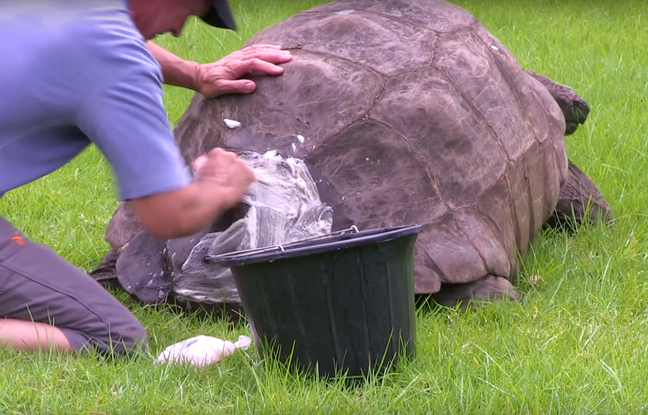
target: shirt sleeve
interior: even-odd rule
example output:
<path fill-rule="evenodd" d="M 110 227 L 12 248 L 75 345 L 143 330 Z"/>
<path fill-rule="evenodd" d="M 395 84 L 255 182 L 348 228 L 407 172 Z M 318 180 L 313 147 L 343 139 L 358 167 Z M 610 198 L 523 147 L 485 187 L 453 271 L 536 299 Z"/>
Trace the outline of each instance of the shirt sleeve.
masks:
<path fill-rule="evenodd" d="M 159 68 L 143 45 L 135 43 L 128 51 L 111 49 L 104 52 L 110 54 L 97 62 L 101 66 L 96 73 L 105 74 L 101 79 L 96 79 L 79 109 L 77 125 L 83 132 L 100 150 L 113 168 L 118 184 L 118 194 L 124 200 L 139 198 L 184 187 L 192 181 L 191 175 L 176 144 L 162 98 L 163 92 L 161 74 Z"/>

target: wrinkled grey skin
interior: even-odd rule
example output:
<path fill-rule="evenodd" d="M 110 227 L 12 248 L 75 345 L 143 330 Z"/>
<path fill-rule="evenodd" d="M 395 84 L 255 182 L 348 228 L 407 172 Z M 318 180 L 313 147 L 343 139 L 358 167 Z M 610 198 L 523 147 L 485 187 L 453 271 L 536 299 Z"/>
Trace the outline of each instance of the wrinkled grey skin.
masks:
<path fill-rule="evenodd" d="M 313 8 L 258 33 L 245 44 L 277 43 L 291 49 L 294 57 L 281 77 L 253 77 L 259 86 L 254 94 L 227 96 L 210 101 L 197 94 L 176 127 L 176 138 L 187 163 L 214 147 L 260 152 L 275 150 L 304 160 L 316 181 L 322 200 L 333 208 L 333 231 L 356 225 L 361 229 L 417 224 L 424 226 L 415 248 L 416 294 L 430 295 L 442 304 L 501 298 L 519 299 L 512 282 L 533 238 L 542 227 L 571 222 L 612 221 L 611 209 L 592 181 L 567 156 L 563 140 L 587 120 L 589 105 L 571 88 L 520 66 L 510 52 L 470 13 L 444 0 L 342 0 Z M 111 260 L 119 255 L 120 244 L 138 231 L 126 208 L 120 206 L 106 233 L 114 248 L 93 275 L 98 280 L 115 279 Z M 242 128 L 232 130 L 225 126 L 224 117 L 242 122 Z M 160 245 L 148 244 L 159 256 Z M 297 133 L 305 137 L 304 143 L 295 141 Z"/>

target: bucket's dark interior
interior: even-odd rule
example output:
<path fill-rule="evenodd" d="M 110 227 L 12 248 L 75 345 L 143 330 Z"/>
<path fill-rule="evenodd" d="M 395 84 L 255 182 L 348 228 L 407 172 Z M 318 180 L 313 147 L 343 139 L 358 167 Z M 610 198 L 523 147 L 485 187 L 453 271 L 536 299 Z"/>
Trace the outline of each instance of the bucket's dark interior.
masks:
<path fill-rule="evenodd" d="M 374 370 L 380 371 L 403 355 L 413 356 L 415 352 L 415 329 L 413 248 L 420 226 L 404 227 L 353 232 L 286 245 L 283 250 L 230 256 L 240 265 L 231 267 L 259 352 L 266 357 L 273 356 L 304 369 L 317 369 L 320 375 L 334 375 L 341 372 L 351 376 L 365 375 Z"/>

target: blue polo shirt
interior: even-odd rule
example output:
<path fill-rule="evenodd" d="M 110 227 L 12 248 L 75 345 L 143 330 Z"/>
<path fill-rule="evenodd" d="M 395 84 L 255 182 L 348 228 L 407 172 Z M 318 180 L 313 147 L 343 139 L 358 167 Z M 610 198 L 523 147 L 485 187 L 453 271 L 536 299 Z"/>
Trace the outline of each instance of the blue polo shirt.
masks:
<path fill-rule="evenodd" d="M 185 187 L 192 178 L 177 148 L 162 100 L 163 91 L 161 69 L 148 50 L 144 40 L 132 22 L 126 0 L 79 1 L 57 0 L 38 2 L 19 1 L 0 6 L 0 195 L 50 173 L 69 162 L 90 144 L 96 144 L 115 171 L 120 199 L 132 199 Z"/>

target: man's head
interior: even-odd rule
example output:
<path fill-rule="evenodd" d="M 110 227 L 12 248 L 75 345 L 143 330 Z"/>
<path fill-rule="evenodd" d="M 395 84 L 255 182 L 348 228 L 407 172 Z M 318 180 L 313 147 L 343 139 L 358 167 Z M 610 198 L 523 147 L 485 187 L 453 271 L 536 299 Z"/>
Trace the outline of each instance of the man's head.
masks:
<path fill-rule="evenodd" d="M 138 29 L 146 39 L 151 39 L 158 35 L 169 32 L 175 36 L 179 36 L 189 16 L 197 16 L 201 18 L 208 24 L 216 27 L 236 30 L 235 23 L 228 5 L 227 0 L 129 0 L 129 5 L 132 17 Z"/>

